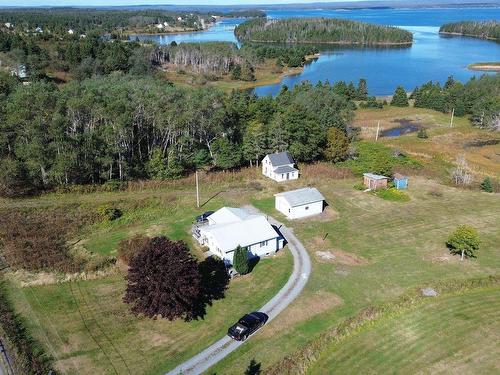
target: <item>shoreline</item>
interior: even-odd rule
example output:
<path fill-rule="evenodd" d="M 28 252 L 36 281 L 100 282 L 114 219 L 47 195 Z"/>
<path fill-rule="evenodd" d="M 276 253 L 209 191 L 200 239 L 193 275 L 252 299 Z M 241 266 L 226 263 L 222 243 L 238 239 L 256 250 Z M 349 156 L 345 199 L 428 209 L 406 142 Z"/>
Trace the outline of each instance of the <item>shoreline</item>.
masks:
<path fill-rule="evenodd" d="M 380 42 L 374 43 L 352 42 L 342 41 L 320 42 L 309 41 L 287 42 L 268 41 L 256 40 L 244 40 L 239 43 L 251 42 L 249 43 L 258 43 L 275 44 L 298 45 L 302 44 L 325 45 L 347 45 L 372 46 L 395 46 L 412 45 L 414 41 L 406 42 Z"/>
<path fill-rule="evenodd" d="M 500 71 L 500 62 L 477 62 L 479 63 L 474 63 L 467 65 L 467 69 L 477 71 L 487 71 L 491 72 Z"/>
<path fill-rule="evenodd" d="M 467 34 L 455 32 L 453 32 L 439 31 L 439 34 L 454 36 L 463 36 L 468 37 L 485 40 L 494 41 L 500 42 L 500 40 L 495 38 L 489 37 L 485 37 L 477 35 L 471 34 Z"/>

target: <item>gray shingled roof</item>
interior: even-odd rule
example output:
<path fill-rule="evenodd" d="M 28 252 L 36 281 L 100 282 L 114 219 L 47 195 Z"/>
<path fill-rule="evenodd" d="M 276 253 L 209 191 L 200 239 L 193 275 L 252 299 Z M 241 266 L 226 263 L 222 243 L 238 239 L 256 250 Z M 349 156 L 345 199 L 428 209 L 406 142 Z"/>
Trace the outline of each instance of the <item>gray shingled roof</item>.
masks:
<path fill-rule="evenodd" d="M 316 202 L 325 200 L 324 196 L 315 188 L 304 188 L 291 191 L 275 194 L 275 196 L 280 196 L 284 197 L 286 201 L 290 204 L 291 207 L 294 207 Z"/>
<path fill-rule="evenodd" d="M 294 172 L 299 171 L 295 168 L 291 167 L 287 165 L 283 166 L 281 166 L 276 168 L 274 171 L 274 172 L 278 174 Z"/>
<path fill-rule="evenodd" d="M 294 161 L 291 155 L 287 152 L 279 152 L 281 153 L 268 154 L 271 164 L 275 167 L 276 167 L 289 164 L 294 164 Z"/>
<path fill-rule="evenodd" d="M 388 177 L 382 175 L 378 175 L 371 173 L 364 173 L 363 175 L 371 179 L 377 180 L 388 179 Z"/>

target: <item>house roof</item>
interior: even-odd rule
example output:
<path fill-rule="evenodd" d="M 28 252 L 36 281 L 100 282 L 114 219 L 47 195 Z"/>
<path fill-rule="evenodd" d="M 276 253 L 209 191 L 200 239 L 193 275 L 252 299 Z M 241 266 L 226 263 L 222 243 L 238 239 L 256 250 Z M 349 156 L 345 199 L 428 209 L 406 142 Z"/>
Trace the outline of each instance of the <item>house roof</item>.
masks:
<path fill-rule="evenodd" d="M 400 180 L 407 179 L 408 179 L 408 177 L 398 173 L 394 173 L 393 178 L 396 179 Z"/>
<path fill-rule="evenodd" d="M 250 213 L 247 211 L 242 209 L 230 207 L 223 207 L 215 212 L 209 216 L 209 220 L 217 224 L 225 224 L 235 222 L 242 221 L 249 217 Z"/>
<path fill-rule="evenodd" d="M 211 217 L 221 211 L 225 215 L 229 212 L 234 211 L 239 213 L 243 212 L 247 213 L 245 217 L 233 217 L 233 222 L 220 223 L 202 227 L 204 231 L 212 235 L 220 250 L 226 252 L 234 250 L 238 245 L 244 247 L 279 237 L 276 231 L 263 215 L 253 215 L 244 210 L 225 207 L 210 216 Z"/>
<path fill-rule="evenodd" d="M 276 153 L 266 155 L 269 157 L 271 164 L 275 167 L 281 166 L 283 165 L 294 164 L 294 161 L 292 157 L 289 153 L 285 151 L 285 152 Z"/>
<path fill-rule="evenodd" d="M 371 179 L 378 180 L 388 179 L 388 177 L 382 175 L 378 175 L 371 173 L 365 173 L 362 175 Z"/>
<path fill-rule="evenodd" d="M 325 200 L 324 196 L 315 188 L 311 188 L 307 187 L 309 188 L 304 188 L 286 192 L 275 194 L 276 197 L 281 196 L 289 203 L 291 207 L 294 207 L 316 202 Z"/>
<path fill-rule="evenodd" d="M 299 171 L 295 168 L 291 167 L 288 165 L 283 165 L 285 166 L 280 166 L 274 169 L 274 172 L 279 174 L 282 173 L 287 173 Z"/>

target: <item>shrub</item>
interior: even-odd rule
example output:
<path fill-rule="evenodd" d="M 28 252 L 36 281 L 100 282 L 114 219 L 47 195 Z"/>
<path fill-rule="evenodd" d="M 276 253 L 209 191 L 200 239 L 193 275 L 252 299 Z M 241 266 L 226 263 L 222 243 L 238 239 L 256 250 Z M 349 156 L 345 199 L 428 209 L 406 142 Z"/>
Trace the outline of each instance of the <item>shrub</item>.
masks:
<path fill-rule="evenodd" d="M 390 201 L 402 202 L 406 202 L 410 201 L 410 198 L 408 194 L 403 191 L 395 189 L 396 188 L 390 188 L 388 189 L 381 189 L 373 190 L 372 193 L 377 196 L 383 199 Z"/>
<path fill-rule="evenodd" d="M 119 242 L 117 250 L 118 258 L 124 262 L 124 263 L 129 264 L 132 259 L 140 252 L 146 248 L 149 244 L 152 239 L 141 234 L 138 234 L 130 238 L 126 239 Z"/>
<path fill-rule="evenodd" d="M 469 166 L 467 161 L 463 155 L 457 157 L 456 163 L 456 167 L 452 171 L 452 180 L 455 185 L 463 186 L 467 186 L 471 184 L 473 179 L 471 170 Z"/>
<path fill-rule="evenodd" d="M 450 236 L 446 243 L 448 247 L 453 254 L 461 254 L 461 260 L 463 260 L 465 256 L 470 257 L 476 257 L 476 253 L 479 249 L 480 241 L 479 235 L 475 228 L 467 225 L 460 225 Z"/>
<path fill-rule="evenodd" d="M 250 268 L 248 256 L 248 248 L 239 246 L 235 249 L 233 261 L 233 265 L 235 269 L 239 274 L 244 275 L 250 272 Z"/>
<path fill-rule="evenodd" d="M 435 188 L 428 191 L 427 194 L 433 197 L 440 198 L 443 196 L 442 190 L 435 189 Z"/>
<path fill-rule="evenodd" d="M 417 133 L 417 137 L 421 139 L 427 139 L 428 137 L 428 136 L 427 132 L 425 128 L 420 129 Z"/>
<path fill-rule="evenodd" d="M 358 183 L 353 186 L 354 188 L 354 189 L 362 191 L 366 190 L 366 186 L 362 183 Z"/>
<path fill-rule="evenodd" d="M 119 208 L 113 207 L 109 205 L 103 205 L 99 207 L 98 206 L 97 212 L 98 216 L 104 221 L 112 221 L 117 219 L 121 217 L 122 216 L 122 212 Z"/>
<path fill-rule="evenodd" d="M 493 188 L 491 179 L 488 177 L 487 177 L 481 182 L 480 186 L 482 190 L 486 192 L 491 193 L 493 192 Z"/>

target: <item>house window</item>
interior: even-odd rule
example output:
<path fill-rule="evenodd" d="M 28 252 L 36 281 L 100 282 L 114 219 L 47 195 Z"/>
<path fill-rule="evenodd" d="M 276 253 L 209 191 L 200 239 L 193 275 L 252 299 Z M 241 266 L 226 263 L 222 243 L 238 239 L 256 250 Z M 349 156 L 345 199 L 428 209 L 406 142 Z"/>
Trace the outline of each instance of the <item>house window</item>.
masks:
<path fill-rule="evenodd" d="M 309 208 L 309 206 L 305 206 L 305 210 L 308 210 Z"/>
<path fill-rule="evenodd" d="M 284 178 L 284 174 L 281 174 L 281 178 Z"/>
<path fill-rule="evenodd" d="M 288 210 L 289 214 L 291 211 L 290 207 Z"/>
<path fill-rule="evenodd" d="M 264 241 L 260 243 L 260 247 L 263 247 L 268 245 L 268 241 L 266 241 L 268 240 Z"/>

